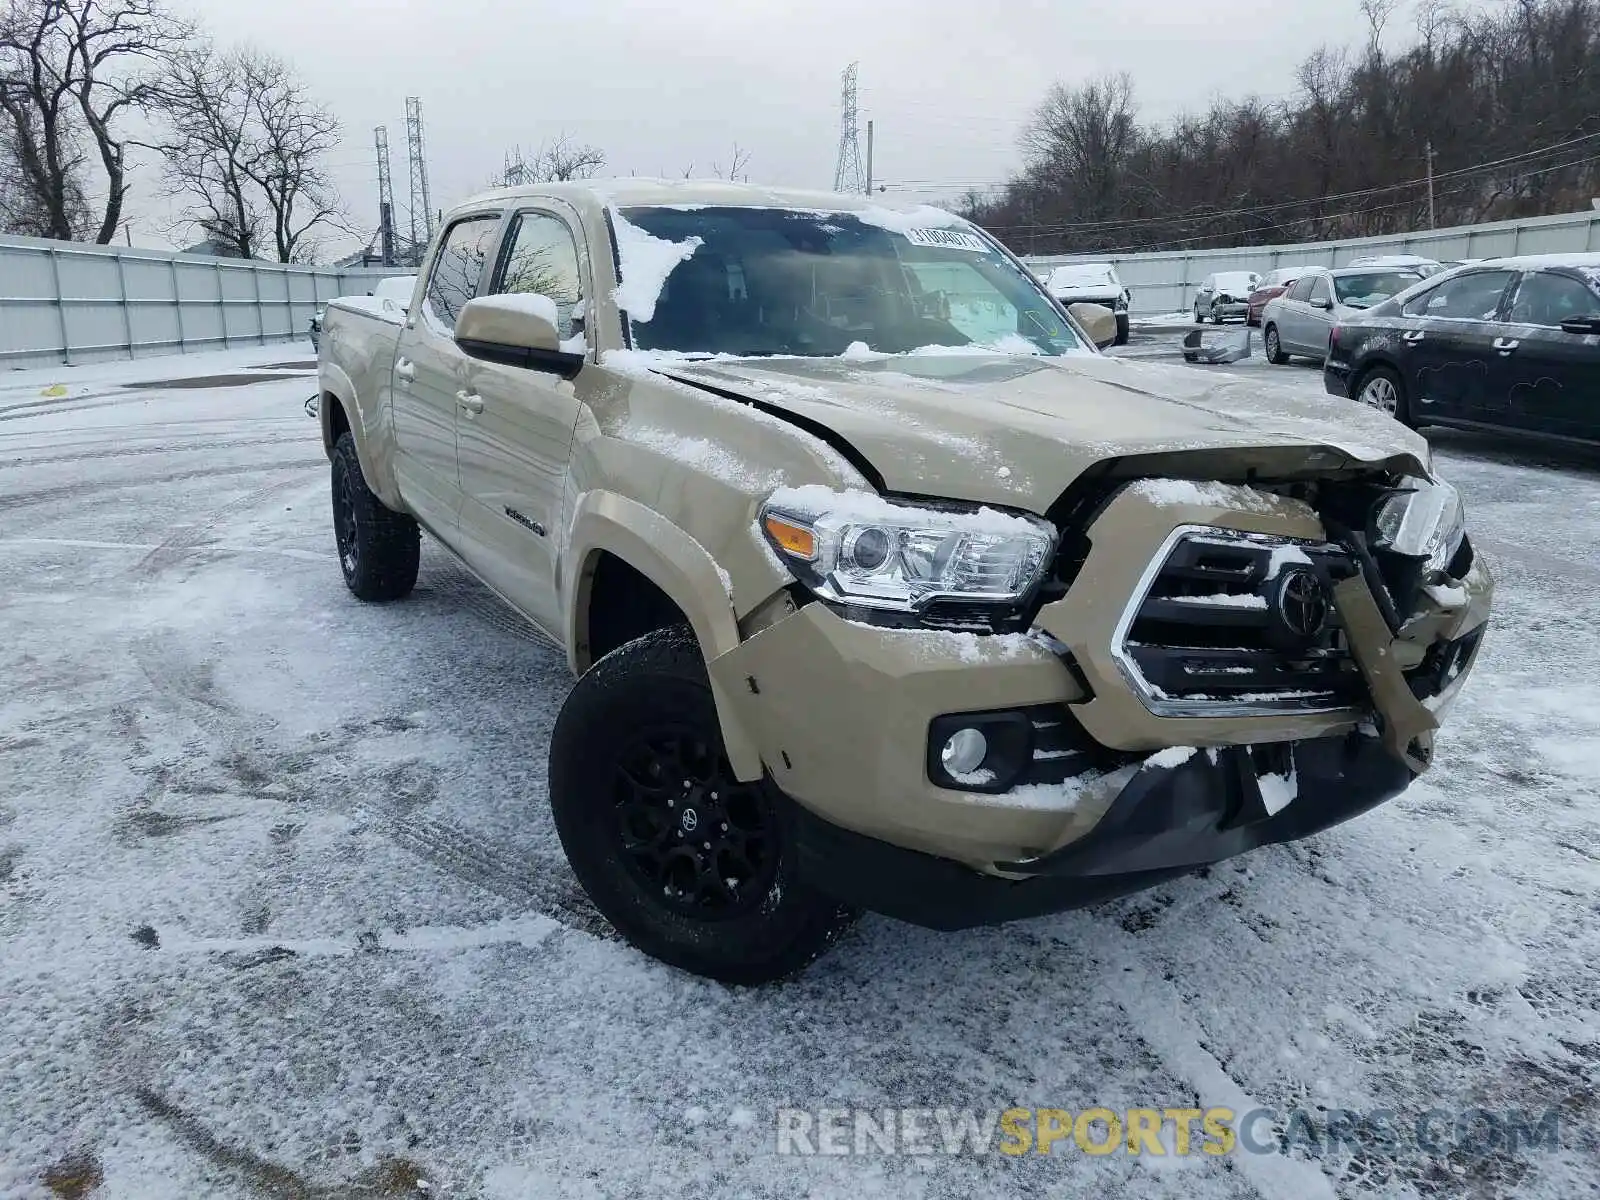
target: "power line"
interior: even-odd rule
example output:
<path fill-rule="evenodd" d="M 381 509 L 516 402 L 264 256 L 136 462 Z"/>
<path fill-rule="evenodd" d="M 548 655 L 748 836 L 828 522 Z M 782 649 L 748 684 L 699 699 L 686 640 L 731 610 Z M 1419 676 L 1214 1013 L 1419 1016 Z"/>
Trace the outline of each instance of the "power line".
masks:
<path fill-rule="evenodd" d="M 1359 200 L 1403 189 L 1424 187 L 1427 182 L 1427 175 L 1402 182 L 1323 196 L 1224 210 L 1159 217 L 1148 217 L 1045 224 L 1018 223 L 1007 227 L 1037 233 L 1119 230 L 1181 222 L 1200 223 L 1228 217 L 1249 216 L 1326 203 Z M 1441 181 L 1471 176 L 1501 167 L 1538 158 L 1575 145 L 1600 139 L 1597 132 L 1503 158 L 1435 174 L 1432 179 L 1436 185 Z M 1544 173 L 1541 169 L 1523 173 L 1528 174 Z"/>
<path fill-rule="evenodd" d="M 1337 213 L 1295 218 L 1257 228 L 1251 231 L 1257 233 L 1291 228 L 1306 221 L 1334 222 L 1354 217 L 1415 207 L 1422 201 L 1411 199 L 1375 206 L 1369 206 Z M 1594 162 L 1600 162 L 1600 153 L 1528 171 L 1526 175 L 1540 175 Z M 1217 234 L 1201 234 L 1179 239 L 1159 238 L 1160 246 L 1179 247 L 1214 238 Z M 1130 253 L 1144 250 L 1149 247 L 1144 243 L 1134 243 L 1122 246 L 1095 249 L 1092 253 L 1101 254 Z M 1472 189 L 1464 184 L 1441 192 L 1441 196 L 1464 195 Z M 1004 226 L 1008 233 L 1017 227 Z"/>

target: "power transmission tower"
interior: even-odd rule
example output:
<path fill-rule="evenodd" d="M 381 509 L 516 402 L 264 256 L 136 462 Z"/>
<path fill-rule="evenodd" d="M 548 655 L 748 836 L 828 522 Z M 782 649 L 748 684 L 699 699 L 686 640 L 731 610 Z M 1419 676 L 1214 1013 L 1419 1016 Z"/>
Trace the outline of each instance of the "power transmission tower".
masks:
<path fill-rule="evenodd" d="M 842 111 L 841 130 L 834 183 L 834 191 L 844 193 L 866 192 L 867 184 L 858 138 L 858 63 L 853 62 L 844 71 L 842 77 Z"/>
<path fill-rule="evenodd" d="M 420 97 L 406 97 L 410 197 L 410 230 L 414 265 L 420 262 L 421 256 L 432 237 L 434 220 L 426 168 L 422 114 Z"/>
<path fill-rule="evenodd" d="M 504 170 L 502 176 L 503 187 L 521 186 L 530 182 L 532 173 L 522 154 L 520 145 L 512 151 L 506 152 Z"/>
<path fill-rule="evenodd" d="M 374 131 L 378 171 L 379 203 L 379 241 L 382 264 L 387 267 L 396 265 L 394 230 L 394 212 L 391 173 L 391 165 L 386 126 L 377 126 Z"/>

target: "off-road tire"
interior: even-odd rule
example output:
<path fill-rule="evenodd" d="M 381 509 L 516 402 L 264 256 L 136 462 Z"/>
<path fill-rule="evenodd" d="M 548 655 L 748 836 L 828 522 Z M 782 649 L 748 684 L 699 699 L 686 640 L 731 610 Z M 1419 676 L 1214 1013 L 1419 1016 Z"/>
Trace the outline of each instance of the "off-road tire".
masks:
<path fill-rule="evenodd" d="M 420 531 L 414 517 L 387 508 L 365 483 L 352 435 L 345 432 L 337 439 L 331 462 L 331 489 L 335 537 L 342 572 L 348 589 L 361 601 L 386 602 L 403 598 L 412 591 L 418 575 L 420 556 Z"/>
<path fill-rule="evenodd" d="M 1195 323 L 1203 325 L 1206 319 L 1198 305 L 1197 305 L 1194 312 L 1194 317 Z"/>
<path fill-rule="evenodd" d="M 1277 365 L 1283 365 L 1289 363 L 1291 356 L 1282 350 L 1280 336 L 1275 324 L 1266 324 L 1263 337 L 1265 350 L 1265 356 L 1270 364 Z"/>
<path fill-rule="evenodd" d="M 551 807 L 557 832 L 574 873 L 596 907 L 630 943 L 660 961 L 725 983 L 751 985 L 773 982 L 797 973 L 827 950 L 857 914 L 809 887 L 796 878 L 790 804 L 768 781 L 739 785 L 728 765 L 701 652 L 689 627 L 681 626 L 646 634 L 605 655 L 577 683 L 560 711 L 552 737 L 548 776 Z M 756 825 L 772 841 L 748 891 L 723 912 L 696 906 L 702 897 L 674 890 L 675 875 L 651 875 L 658 846 L 673 864 L 718 862 L 727 842 L 714 842 L 714 852 L 702 856 L 683 829 L 715 839 L 728 825 L 716 813 L 716 798 L 741 805 L 740 829 Z M 708 750 L 692 790 L 650 771 L 662 761 L 653 747 L 694 738 Z M 641 803 L 650 806 L 645 837 L 638 824 Z M 688 809 L 710 814 L 688 823 Z M 637 785 L 639 774 L 651 776 L 648 788 Z"/>
<path fill-rule="evenodd" d="M 1113 344 L 1117 346 L 1123 346 L 1128 344 L 1130 339 L 1130 320 L 1126 317 L 1122 317 L 1117 320 L 1117 332 Z"/>
<path fill-rule="evenodd" d="M 1401 376 L 1392 368 L 1380 365 L 1372 368 L 1362 375 L 1351 390 L 1353 400 L 1386 411 L 1390 410 L 1366 397 L 1367 390 L 1377 381 L 1386 381 L 1393 390 L 1395 406 L 1391 414 L 1403 424 L 1414 427 L 1407 393 Z"/>

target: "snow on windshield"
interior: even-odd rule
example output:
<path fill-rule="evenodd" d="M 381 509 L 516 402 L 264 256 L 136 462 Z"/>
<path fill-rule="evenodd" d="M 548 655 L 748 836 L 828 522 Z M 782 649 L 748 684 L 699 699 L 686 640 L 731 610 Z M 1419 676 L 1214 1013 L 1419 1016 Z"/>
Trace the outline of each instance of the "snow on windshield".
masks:
<path fill-rule="evenodd" d="M 976 229 L 947 212 L 926 207 L 903 213 L 877 209 L 826 213 L 778 207 L 712 206 L 692 211 L 658 206 L 629 207 L 614 213 L 623 281 L 616 294 L 626 312 L 635 349 L 705 355 L 833 357 L 848 353 L 901 354 L 929 347 L 1054 355 L 1079 352 L 1085 347 L 1034 279 Z"/>
<path fill-rule="evenodd" d="M 682 262 L 690 258 L 704 242 L 696 235 L 677 242 L 658 238 L 630 223 L 618 212 L 613 211 L 612 220 L 620 263 L 620 282 L 614 293 L 615 303 L 635 321 L 648 322 L 653 319 L 657 303 L 668 276 Z"/>

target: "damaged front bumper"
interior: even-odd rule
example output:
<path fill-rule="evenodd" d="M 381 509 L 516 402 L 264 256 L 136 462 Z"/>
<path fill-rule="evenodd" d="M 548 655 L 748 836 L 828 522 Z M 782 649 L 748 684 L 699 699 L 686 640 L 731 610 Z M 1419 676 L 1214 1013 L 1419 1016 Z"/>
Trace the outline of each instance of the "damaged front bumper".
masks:
<path fill-rule="evenodd" d="M 709 666 L 721 695 L 738 698 L 732 717 L 760 751 L 772 787 L 792 800 L 802 877 L 841 900 L 928 926 L 954 928 L 1036 915 L 1127 893 L 1259 846 L 1307 836 L 1392 799 L 1429 765 L 1439 717 L 1457 695 L 1481 645 L 1493 586 L 1487 568 L 1469 554 L 1461 575 L 1425 588 L 1416 611 L 1402 621 L 1376 599 L 1367 575 L 1326 577 L 1347 652 L 1350 689 L 1328 704 L 1177 706 L 1158 702 L 1127 646 L 1132 610 L 1142 604 L 1164 553 L 1192 529 L 1255 539 L 1245 549 L 1279 558 L 1291 546 L 1327 546 L 1322 522 L 1305 504 L 1241 488 L 1192 484 L 1172 491 L 1126 488 L 1097 515 L 1076 585 L 1040 609 L 1028 634 L 982 635 L 886 628 L 850 621 L 819 602 L 777 616 Z M 937 747 L 951 721 L 999 721 L 1021 739 L 1023 759 L 999 787 L 963 789 L 940 777 Z"/>
<path fill-rule="evenodd" d="M 1274 746 L 1268 752 L 1241 746 L 1200 751 L 1171 767 L 1149 762 L 1137 770 L 1089 832 L 1047 856 L 996 865 L 1007 874 L 980 873 L 944 858 L 909 850 L 839 827 L 796 805 L 795 822 L 799 874 L 812 885 L 841 901 L 929 928 L 952 930 L 1037 916 L 1091 904 L 1137 891 L 1264 845 L 1299 839 L 1361 814 L 1402 792 L 1414 775 L 1374 737 L 1356 733 Z"/>

